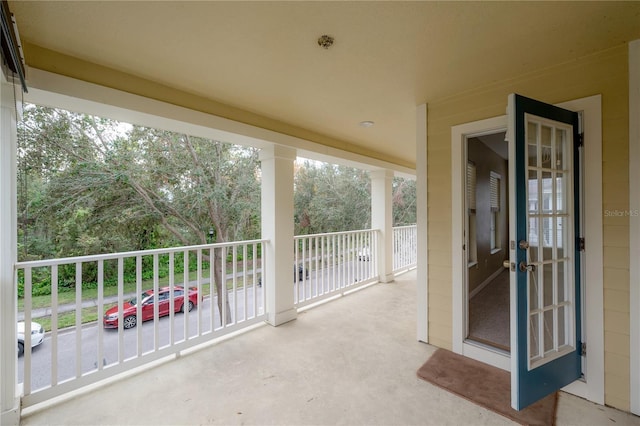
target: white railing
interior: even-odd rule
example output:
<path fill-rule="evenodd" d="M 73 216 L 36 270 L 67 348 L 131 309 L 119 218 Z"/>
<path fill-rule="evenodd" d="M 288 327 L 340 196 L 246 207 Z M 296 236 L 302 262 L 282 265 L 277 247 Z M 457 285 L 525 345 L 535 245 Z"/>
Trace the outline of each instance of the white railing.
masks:
<path fill-rule="evenodd" d="M 329 298 L 377 281 L 377 258 L 378 232 L 373 230 L 361 230 L 323 234 L 319 234 L 294 237 L 295 246 L 293 287 L 294 293 L 294 305 L 298 308 Z"/>
<path fill-rule="evenodd" d="M 417 263 L 417 225 L 411 225 L 407 226 L 393 227 L 393 272 L 396 273 L 404 271 L 416 267 Z"/>
<path fill-rule="evenodd" d="M 23 289 L 23 306 L 19 310 L 19 319 L 24 320 L 27 331 L 34 321 L 46 323 L 48 332 L 43 344 L 32 349 L 29 334 L 25 334 L 24 355 L 18 359 L 18 376 L 22 386 L 22 407 L 28 407 L 112 376 L 122 373 L 263 321 L 267 319 L 265 296 L 268 283 L 262 281 L 263 240 L 247 241 L 16 263 L 16 280 Z M 379 232 L 374 229 L 294 237 L 293 275 L 294 306 L 300 309 L 378 281 L 378 258 Z M 414 225 L 393 228 L 393 269 L 396 274 L 416 266 L 417 231 Z M 192 288 L 197 293 L 195 310 L 181 309 L 184 287 Z M 124 311 L 133 297 L 142 300 L 142 292 L 152 290 L 150 308 L 143 303 L 134 304 L 134 314 Z M 125 329 L 125 320 L 130 314 L 141 320 L 147 308 L 153 312 L 148 322 L 138 321 L 135 327 Z M 51 296 L 32 296 L 43 284 L 50 287 Z M 161 309 L 163 287 L 168 289 L 166 312 Z M 114 307 L 116 312 L 107 320 L 104 312 Z"/>
<path fill-rule="evenodd" d="M 51 321 L 50 332 L 42 344 L 32 350 L 29 333 L 25 333 L 24 355 L 19 360 L 19 382 L 22 381 L 23 407 L 28 407 L 51 398 L 179 352 L 265 320 L 265 294 L 260 281 L 263 239 L 250 241 L 194 246 L 16 263 L 16 280 L 23 286 L 24 306 L 20 311 L 28 331 L 33 320 L 37 321 L 38 312 L 46 311 Z M 130 312 L 123 312 L 133 297 L 140 301 L 145 290 L 152 290 L 154 295 L 147 303 L 137 303 L 134 308 L 135 318 L 141 319 L 145 313 L 153 311 L 150 322 L 137 321 L 135 328 L 125 329 L 123 323 Z M 190 297 L 196 306 L 194 310 L 180 309 L 178 305 L 186 306 L 179 294 L 185 286 L 198 293 Z M 51 287 L 51 295 L 43 304 L 42 297 L 34 298 L 31 292 L 43 282 Z M 114 305 L 118 312 L 110 318 L 117 321 L 117 328 L 107 329 L 108 323 L 104 313 Z M 66 312 L 71 316 L 71 324 L 64 324 L 58 317 Z M 72 288 L 72 301 L 64 302 L 67 288 Z M 167 303 L 163 302 L 163 287 L 168 287 Z M 33 307 L 34 300 L 48 308 Z M 182 265 L 187 265 L 182 272 L 177 272 Z"/>

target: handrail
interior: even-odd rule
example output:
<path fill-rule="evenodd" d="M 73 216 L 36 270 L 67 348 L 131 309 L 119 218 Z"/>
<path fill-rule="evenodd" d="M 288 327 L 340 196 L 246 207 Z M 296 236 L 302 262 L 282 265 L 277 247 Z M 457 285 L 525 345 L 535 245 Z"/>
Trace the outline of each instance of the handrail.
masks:
<path fill-rule="evenodd" d="M 203 249 L 207 249 L 229 247 L 245 244 L 267 243 L 270 240 L 262 239 L 256 239 L 252 240 L 247 240 L 232 242 L 227 242 L 208 244 L 164 248 L 136 251 L 121 252 L 93 255 L 89 255 L 72 257 L 15 262 L 14 269 L 18 269 L 26 267 L 36 267 L 57 265 L 65 263 L 88 262 L 102 260 L 112 260 L 121 257 L 127 257 L 144 256 L 158 254 L 164 254 Z"/>

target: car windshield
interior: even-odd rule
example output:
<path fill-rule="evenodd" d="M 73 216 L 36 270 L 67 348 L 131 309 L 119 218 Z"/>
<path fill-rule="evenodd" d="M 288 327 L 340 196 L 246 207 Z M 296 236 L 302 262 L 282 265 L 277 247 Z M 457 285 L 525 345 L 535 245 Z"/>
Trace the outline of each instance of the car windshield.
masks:
<path fill-rule="evenodd" d="M 140 300 L 143 300 L 147 297 L 151 295 L 147 292 L 143 292 L 140 296 Z M 129 302 L 131 305 L 135 306 L 137 303 L 137 298 L 133 297 Z"/>

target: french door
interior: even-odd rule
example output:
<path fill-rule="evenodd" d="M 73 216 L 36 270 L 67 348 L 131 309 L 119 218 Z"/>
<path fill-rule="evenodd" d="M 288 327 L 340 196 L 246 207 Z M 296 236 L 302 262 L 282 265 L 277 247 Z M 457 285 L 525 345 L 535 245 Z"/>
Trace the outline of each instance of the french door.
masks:
<path fill-rule="evenodd" d="M 519 410 L 579 378 L 581 374 L 581 352 L 579 236 L 579 175 L 578 113 L 573 112 L 512 93 L 508 101 L 510 225 L 511 289 L 511 390 L 512 408 Z"/>

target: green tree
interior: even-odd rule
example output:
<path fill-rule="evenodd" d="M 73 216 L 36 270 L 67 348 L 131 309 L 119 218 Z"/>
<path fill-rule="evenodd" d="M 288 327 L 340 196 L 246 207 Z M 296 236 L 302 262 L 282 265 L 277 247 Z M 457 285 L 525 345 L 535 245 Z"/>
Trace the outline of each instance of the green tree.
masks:
<path fill-rule="evenodd" d="M 393 225 L 398 226 L 415 224 L 417 220 L 416 205 L 416 183 L 415 179 L 410 179 L 395 177 L 392 184 L 393 214 Z"/>
<path fill-rule="evenodd" d="M 295 173 L 294 186 L 294 201 L 295 231 L 297 235 L 364 229 L 371 227 L 371 184 L 368 172 L 356 168 L 309 161 L 298 163 Z M 392 184 L 393 226 L 416 224 L 416 191 L 415 180 L 395 177 Z"/>
<path fill-rule="evenodd" d="M 209 228 L 215 229 L 215 242 L 257 238 L 259 234 L 260 202 L 259 164 L 256 150 L 157 129 L 122 124 L 112 120 L 32 105 L 28 105 L 19 135 L 19 185 L 20 227 L 23 258 L 78 255 L 207 243 Z M 223 261 L 217 258 L 215 274 L 219 295 L 223 285 Z M 32 244 L 28 237 L 43 234 L 50 244 Z"/>
<path fill-rule="evenodd" d="M 310 234 L 351 230 L 370 228 L 371 215 L 370 188 L 370 180 L 366 171 L 350 167 L 323 163 L 315 163 L 307 161 L 296 170 L 294 203 L 296 234 Z"/>

